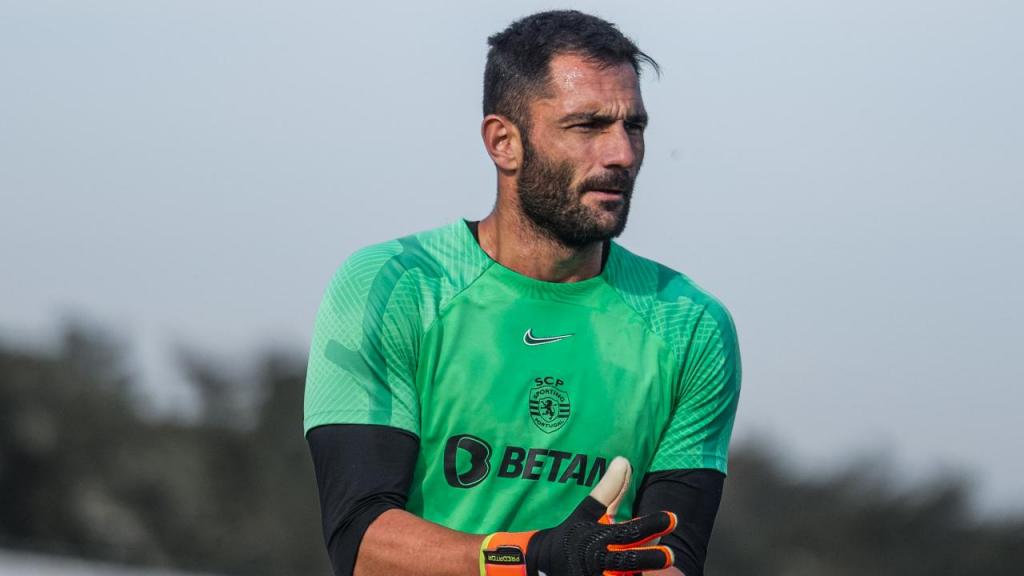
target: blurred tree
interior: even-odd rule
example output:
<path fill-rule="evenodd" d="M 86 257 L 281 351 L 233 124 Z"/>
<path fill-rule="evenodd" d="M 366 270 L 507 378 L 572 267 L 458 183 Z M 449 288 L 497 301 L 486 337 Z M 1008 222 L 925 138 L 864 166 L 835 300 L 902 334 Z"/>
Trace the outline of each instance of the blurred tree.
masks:
<path fill-rule="evenodd" d="M 322 543 L 312 469 L 301 433 L 303 360 L 281 354 L 268 354 L 248 382 L 196 354 L 182 355 L 182 365 L 203 403 L 199 422 L 157 421 L 141 417 L 136 387 L 123 368 L 121 348 L 113 339 L 97 331 L 71 325 L 54 353 L 0 348 L 0 542 L 6 546 L 132 563 L 257 575 L 329 574 Z M 251 398 L 264 399 L 258 407 Z"/>
<path fill-rule="evenodd" d="M 262 354 L 251 370 L 230 370 L 195 352 L 181 353 L 182 365 L 203 404 L 198 421 L 155 420 L 141 416 L 137 385 L 124 368 L 122 347 L 108 335 L 72 324 L 54 352 L 27 351 L 0 344 L 0 545 L 129 563 L 247 575 L 325 575 L 330 573 L 320 531 L 314 477 L 301 430 L 304 360 L 278 351 Z M 986 575 L 1018 575 L 1024 562 L 1024 519 L 999 523 L 975 520 L 970 513 L 968 485 L 957 477 L 945 477 L 910 488 L 896 488 L 878 462 L 860 462 L 831 477 L 807 479 L 782 470 L 771 451 L 757 445 L 736 448 L 706 572 L 711 576 Z"/>
<path fill-rule="evenodd" d="M 794 473 L 783 474 L 772 451 L 762 446 L 739 447 L 730 457 L 730 474 L 709 556 L 708 575 L 810 576 L 897 575 L 905 576 L 962 575 L 1018 575 L 1024 562 L 1024 519 L 1001 523 L 978 521 L 971 518 L 967 484 L 958 477 L 937 478 L 928 484 L 900 488 L 880 462 L 866 461 L 849 466 L 847 470 L 828 478 L 798 479 Z"/>

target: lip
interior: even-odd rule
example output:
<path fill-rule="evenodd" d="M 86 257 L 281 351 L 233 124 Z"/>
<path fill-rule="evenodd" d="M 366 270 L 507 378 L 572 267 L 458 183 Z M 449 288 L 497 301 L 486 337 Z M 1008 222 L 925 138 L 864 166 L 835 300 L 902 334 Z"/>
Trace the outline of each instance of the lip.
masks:
<path fill-rule="evenodd" d="M 590 194 L 595 195 L 609 199 L 621 199 L 624 195 L 623 191 L 611 190 L 587 190 L 584 194 Z"/>

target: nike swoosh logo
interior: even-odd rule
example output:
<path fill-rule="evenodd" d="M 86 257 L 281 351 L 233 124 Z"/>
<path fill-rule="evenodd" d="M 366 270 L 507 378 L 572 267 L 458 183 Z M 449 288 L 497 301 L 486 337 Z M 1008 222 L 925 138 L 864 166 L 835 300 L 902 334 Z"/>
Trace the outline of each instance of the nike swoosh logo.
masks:
<path fill-rule="evenodd" d="M 523 337 L 524 344 L 531 346 L 537 346 L 557 342 L 568 338 L 574 336 L 574 334 L 568 334 L 550 337 L 535 337 L 532 333 L 532 328 L 526 331 Z"/>

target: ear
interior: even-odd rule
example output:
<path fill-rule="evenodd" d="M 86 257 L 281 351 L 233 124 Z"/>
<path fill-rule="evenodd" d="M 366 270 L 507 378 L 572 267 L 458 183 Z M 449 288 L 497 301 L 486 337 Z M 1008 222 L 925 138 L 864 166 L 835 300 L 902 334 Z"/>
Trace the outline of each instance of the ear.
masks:
<path fill-rule="evenodd" d="M 481 135 L 487 152 L 498 169 L 505 172 L 514 172 L 520 167 L 522 158 L 522 148 L 519 130 L 508 118 L 500 115 L 490 114 L 483 119 L 481 127 Z"/>

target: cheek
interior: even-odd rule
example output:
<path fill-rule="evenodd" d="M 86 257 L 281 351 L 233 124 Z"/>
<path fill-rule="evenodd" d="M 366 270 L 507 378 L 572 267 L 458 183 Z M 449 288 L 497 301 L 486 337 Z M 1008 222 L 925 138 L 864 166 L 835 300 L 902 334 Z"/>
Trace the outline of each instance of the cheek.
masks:
<path fill-rule="evenodd" d="M 563 169 L 562 174 L 571 180 L 571 185 L 577 185 L 587 178 L 594 171 L 597 164 L 594 160 L 596 151 L 592 143 L 577 143 L 568 146 L 564 142 L 553 148 L 553 153 L 548 157 L 551 162 Z"/>
<path fill-rule="evenodd" d="M 634 154 L 637 157 L 638 161 L 642 161 L 645 151 L 645 144 L 643 135 L 639 135 L 631 139 L 632 146 Z"/>
<path fill-rule="evenodd" d="M 555 155 L 563 160 L 568 161 L 576 165 L 586 162 L 597 154 L 598 149 L 595 139 L 572 137 L 564 138 L 557 142 L 553 149 Z"/>
<path fill-rule="evenodd" d="M 590 139 L 577 142 L 575 146 L 568 152 L 570 161 L 574 166 L 577 179 L 581 180 L 595 173 L 603 171 L 601 167 L 601 158 L 603 153 L 600 142 L 596 139 Z"/>

